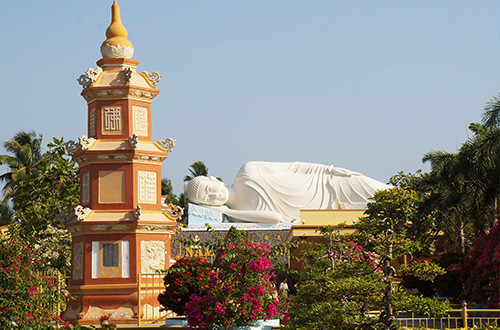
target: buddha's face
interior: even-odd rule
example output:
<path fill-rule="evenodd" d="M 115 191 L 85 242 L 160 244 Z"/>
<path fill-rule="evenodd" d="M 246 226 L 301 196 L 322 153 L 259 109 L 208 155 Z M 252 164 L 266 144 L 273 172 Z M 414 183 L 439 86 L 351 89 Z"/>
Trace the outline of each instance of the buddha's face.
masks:
<path fill-rule="evenodd" d="M 227 201 L 229 197 L 229 192 L 227 188 L 224 183 L 220 181 L 213 177 L 209 177 L 211 178 L 206 178 L 200 181 L 197 197 L 198 203 L 208 205 L 219 206 L 224 205 Z"/>

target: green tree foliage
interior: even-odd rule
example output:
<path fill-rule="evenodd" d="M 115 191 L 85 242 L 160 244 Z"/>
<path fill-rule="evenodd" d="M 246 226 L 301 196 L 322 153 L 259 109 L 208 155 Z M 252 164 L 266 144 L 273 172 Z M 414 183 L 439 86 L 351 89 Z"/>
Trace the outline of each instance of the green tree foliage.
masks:
<path fill-rule="evenodd" d="M 9 154 L 0 155 L 0 165 L 6 164 L 10 170 L 0 176 L 0 182 L 5 183 L 4 190 L 5 197 L 9 197 L 12 190 L 13 183 L 21 179 L 25 175 L 30 172 L 33 167 L 39 162 L 42 157 L 41 145 L 42 139 L 42 135 L 38 135 L 33 131 L 30 132 L 20 131 L 14 137 L 3 144 L 4 147 Z"/>
<path fill-rule="evenodd" d="M 405 187 L 397 186 L 393 188 L 376 192 L 373 198 L 376 202 L 368 204 L 368 208 L 365 213 L 366 217 L 362 217 L 356 226 L 360 230 L 361 236 L 366 242 L 367 247 L 375 250 L 378 254 L 383 255 L 387 254 L 387 250 L 391 244 L 396 255 L 410 254 L 422 251 L 433 251 L 433 241 L 435 229 L 433 218 L 425 214 L 421 214 L 419 211 L 426 194 Z"/>
<path fill-rule="evenodd" d="M 450 241 L 457 244 L 457 252 L 464 254 L 476 236 L 486 233 L 500 213 L 500 205 L 499 201 L 500 189 L 500 95 L 495 97 L 487 103 L 484 109 L 481 123 L 473 123 L 468 126 L 472 134 L 462 145 L 457 153 L 451 153 L 440 151 L 432 151 L 423 156 L 423 161 L 431 164 L 431 171 L 422 179 L 421 189 L 429 191 L 429 197 L 424 205 L 428 213 L 432 212 L 438 225 L 445 233 Z"/>
<path fill-rule="evenodd" d="M 196 161 L 190 166 L 189 170 L 189 174 L 185 176 L 184 181 L 186 182 L 192 180 L 194 177 L 199 176 L 208 176 L 208 169 L 205 164 L 201 161 Z"/>
<path fill-rule="evenodd" d="M 430 232 L 434 225 L 433 218 L 419 213 L 419 207 L 423 201 L 424 194 L 402 187 L 394 187 L 394 188 L 376 192 L 373 197 L 374 202 L 368 204 L 368 209 L 365 213 L 366 217 L 362 217 L 356 226 L 359 231 L 359 240 L 364 243 L 366 248 L 377 253 L 380 258 L 380 268 L 384 275 L 383 279 L 385 286 L 382 299 L 384 308 L 379 319 L 386 329 L 395 329 L 394 313 L 401 307 L 410 308 L 411 306 L 401 302 L 402 297 L 408 296 L 393 289 L 393 279 L 395 275 L 395 270 L 391 264 L 396 258 L 405 255 L 415 255 L 424 251 L 432 251 L 433 241 Z M 429 314 L 433 311 L 438 314 L 448 307 L 432 299 L 421 297 L 411 299 L 419 301 L 419 310 L 415 311 L 420 313 L 424 305 Z M 432 280 L 443 271 L 434 265 L 426 268 L 415 268 L 414 275 L 424 274 L 427 280 Z"/>
<path fill-rule="evenodd" d="M 331 226 L 327 226 L 319 229 L 329 244 L 317 243 L 309 243 L 304 246 L 304 252 L 301 259 L 304 264 L 304 270 L 300 272 L 300 278 L 297 294 L 294 298 L 289 314 L 290 322 L 286 329 L 347 329 L 375 329 L 376 325 L 380 323 L 377 318 L 371 317 L 367 312 L 382 309 L 381 295 L 385 286 L 383 282 L 383 274 L 377 270 L 376 254 L 365 251 L 361 246 L 351 241 L 352 237 L 348 238 L 340 236 L 338 229 Z"/>
<path fill-rule="evenodd" d="M 61 140 L 54 138 L 52 143 L 48 144 L 49 150 L 43 154 L 42 159 L 20 180 L 14 181 L 13 186 L 12 199 L 16 216 L 19 219 L 22 230 L 23 236 L 37 238 L 40 231 L 45 230 L 49 224 L 54 227 L 63 228 L 62 222 L 71 215 L 75 207 L 79 202 L 79 177 L 78 170 L 75 163 L 68 155 L 62 139 Z"/>
<path fill-rule="evenodd" d="M 34 132 L 29 133 L 21 132 L 6 143 L 6 149 L 13 154 L 0 156 L 1 161 L 9 165 L 9 171 L 2 176 L 8 183 L 8 196 L 11 200 L 16 221 L 16 226 L 20 236 L 32 249 L 45 268 L 55 268 L 65 273 L 69 273 L 70 263 L 70 235 L 61 223 L 66 220 L 73 214 L 74 208 L 79 202 L 79 174 L 75 162 L 68 156 L 63 140 L 54 138 L 52 142 L 48 144 L 48 151 L 41 153 L 40 149 L 41 135 L 37 136 Z M 4 213 L 2 209 L 2 219 Z"/>
<path fill-rule="evenodd" d="M 166 196 L 165 199 L 165 203 L 168 204 L 179 205 L 179 201 L 177 197 L 173 192 L 173 186 L 171 180 L 166 178 L 162 178 L 161 183 L 161 192 L 162 196 Z"/>
<path fill-rule="evenodd" d="M 498 199 L 500 191 L 499 179 L 500 137 L 500 127 L 491 127 L 473 122 L 469 127 L 474 135 L 460 148 L 459 155 L 465 164 L 461 165 L 467 170 L 467 179 L 468 199 L 466 200 L 472 221 L 475 236 L 486 233 L 488 229 L 492 225 L 495 218 L 499 214 L 498 205 Z"/>
<path fill-rule="evenodd" d="M 470 165 L 459 153 L 450 153 L 439 151 L 434 151 L 424 155 L 423 161 L 431 164 L 431 171 L 422 182 L 423 188 L 429 191 L 428 197 L 424 205 L 425 210 L 433 215 L 439 228 L 444 232 L 449 242 L 455 244 L 457 252 L 464 254 L 467 246 L 471 239 L 470 235 L 473 233 L 472 216 L 470 209 L 471 193 L 469 182 L 469 178 L 471 174 Z"/>
<path fill-rule="evenodd" d="M 15 219 L 13 210 L 7 198 L 0 200 L 0 226 L 8 225 L 9 224 L 15 221 L 13 220 Z"/>
<path fill-rule="evenodd" d="M 188 210 L 189 200 L 186 193 L 181 193 L 179 196 L 178 201 L 179 199 L 179 203 L 178 205 L 184 209 L 184 214 L 183 212 L 181 223 L 185 225 L 189 224 L 188 223 Z"/>
<path fill-rule="evenodd" d="M 186 182 L 192 180 L 194 177 L 199 176 L 208 176 L 208 167 L 201 161 L 197 161 L 192 164 L 191 165 L 189 169 L 189 174 L 185 176 L 184 181 Z M 223 181 L 220 177 L 216 177 L 219 181 Z"/>

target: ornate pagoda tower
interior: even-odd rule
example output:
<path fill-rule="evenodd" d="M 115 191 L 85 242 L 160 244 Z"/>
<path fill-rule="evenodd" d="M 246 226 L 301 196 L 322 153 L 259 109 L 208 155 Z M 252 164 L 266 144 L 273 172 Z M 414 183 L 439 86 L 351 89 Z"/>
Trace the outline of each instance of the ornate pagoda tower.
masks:
<path fill-rule="evenodd" d="M 137 316 L 138 306 L 137 285 L 140 274 L 168 268 L 171 254 L 170 241 L 177 223 L 178 214 L 161 210 L 161 166 L 176 142 L 170 138 L 153 142 L 151 134 L 151 103 L 160 91 L 156 86 L 161 77 L 158 73 L 136 72 L 139 61 L 132 59 L 134 49 L 132 44 L 127 38 L 127 31 L 121 22 L 119 5 L 115 1 L 112 6 L 112 21 L 106 32 L 106 38 L 101 47 L 102 58 L 97 62 L 98 68 L 89 70 L 78 79 L 83 88 L 82 95 L 88 106 L 88 136 L 81 136 L 78 142 L 70 141 L 67 146 L 80 168 L 80 184 L 81 204 L 75 210 L 75 217 L 66 225 L 72 235 L 72 270 L 69 291 L 76 299 L 70 301 L 63 317 L 84 324 L 98 323 L 101 316 L 109 316 L 115 324 L 133 322 Z M 142 310 L 149 306 L 141 306 Z"/>

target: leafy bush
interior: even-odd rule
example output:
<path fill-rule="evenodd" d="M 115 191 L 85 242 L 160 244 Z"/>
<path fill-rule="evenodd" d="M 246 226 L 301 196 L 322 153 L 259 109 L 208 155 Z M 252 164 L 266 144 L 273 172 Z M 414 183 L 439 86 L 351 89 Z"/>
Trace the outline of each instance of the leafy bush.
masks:
<path fill-rule="evenodd" d="M 406 288 L 411 289 L 418 289 L 419 293 L 427 297 L 434 296 L 436 293 L 437 288 L 434 282 L 437 276 L 445 275 L 445 270 L 440 265 L 429 259 L 417 259 L 408 265 L 401 265 L 401 270 L 403 277 L 402 285 Z"/>
<path fill-rule="evenodd" d="M 312 243 L 304 249 L 303 259 L 305 266 L 300 279 L 297 296 L 293 299 L 290 315 L 291 322 L 287 329 L 297 330 L 302 329 L 344 329 L 369 328 L 377 322 L 376 318 L 370 317 L 368 312 L 372 310 L 378 310 L 382 308 L 381 293 L 385 286 L 382 273 L 376 270 L 376 254 L 365 252 L 362 247 L 352 242 L 336 241 L 329 246 L 319 243 Z"/>

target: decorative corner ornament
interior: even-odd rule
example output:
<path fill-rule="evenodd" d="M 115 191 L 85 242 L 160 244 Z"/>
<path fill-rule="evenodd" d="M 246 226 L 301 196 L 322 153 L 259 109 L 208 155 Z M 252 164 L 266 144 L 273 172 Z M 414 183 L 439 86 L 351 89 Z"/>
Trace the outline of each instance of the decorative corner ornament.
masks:
<path fill-rule="evenodd" d="M 69 141 L 65 143 L 65 147 L 69 154 L 73 155 L 73 153 L 77 151 L 79 149 L 80 145 L 81 144 L 77 143 L 73 140 L 69 140 Z"/>
<path fill-rule="evenodd" d="M 134 216 L 136 220 L 139 220 L 141 215 L 141 207 L 142 206 L 138 205 L 133 209 Z"/>
<path fill-rule="evenodd" d="M 172 207 L 167 209 L 164 211 L 168 216 L 177 221 L 181 220 L 182 217 L 184 213 L 184 209 L 181 207 L 177 205 L 172 205 Z"/>
<path fill-rule="evenodd" d="M 96 142 L 96 139 L 92 138 L 93 137 L 88 137 L 84 135 L 83 136 L 79 138 L 79 142 L 83 150 L 86 150 Z"/>
<path fill-rule="evenodd" d="M 91 68 L 90 68 L 83 74 L 78 78 L 77 79 L 78 82 L 83 88 L 84 89 L 88 87 L 97 80 L 98 76 L 102 72 L 102 68 L 99 67 L 95 69 Z"/>
<path fill-rule="evenodd" d="M 176 140 L 174 140 L 171 138 L 167 138 L 163 140 L 158 140 L 155 142 L 159 144 L 169 152 L 173 151 L 172 150 L 175 146 Z"/>
<path fill-rule="evenodd" d="M 75 216 L 77 217 L 78 221 L 81 221 L 91 213 L 93 211 L 89 208 L 84 208 L 83 206 L 79 205 L 75 207 Z"/>
<path fill-rule="evenodd" d="M 142 72 L 145 74 L 147 78 L 151 83 L 154 86 L 156 86 L 159 81 L 160 81 L 162 77 L 159 73 L 155 71 L 155 72 L 150 73 L 146 71 Z"/>
<path fill-rule="evenodd" d="M 125 75 L 126 82 L 129 83 L 131 79 L 132 75 L 132 69 L 129 67 L 128 67 L 123 70 L 123 71 Z"/>
<path fill-rule="evenodd" d="M 132 148 L 137 148 L 138 141 L 138 137 L 135 133 L 131 136 L 130 136 L 128 140 Z"/>

